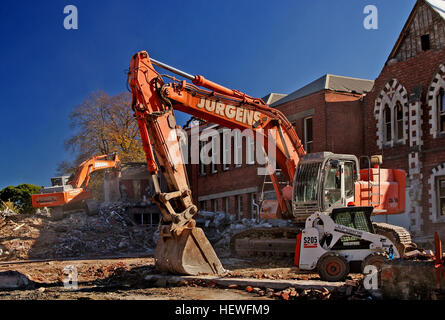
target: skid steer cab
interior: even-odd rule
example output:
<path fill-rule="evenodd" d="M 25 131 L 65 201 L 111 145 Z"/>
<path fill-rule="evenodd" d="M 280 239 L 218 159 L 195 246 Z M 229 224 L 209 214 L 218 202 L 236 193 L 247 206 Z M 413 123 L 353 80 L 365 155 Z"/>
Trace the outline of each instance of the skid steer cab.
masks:
<path fill-rule="evenodd" d="M 370 218 L 374 207 L 352 207 L 334 208 L 329 216 L 324 213 L 316 212 L 307 218 L 304 230 L 297 235 L 297 241 L 295 253 L 295 265 L 301 270 L 317 270 L 322 280 L 329 281 L 343 281 L 349 273 L 351 262 L 360 262 L 362 271 L 368 265 L 375 265 L 379 271 L 384 260 L 401 258 L 395 245 L 386 237 L 375 233 L 371 219 Z"/>

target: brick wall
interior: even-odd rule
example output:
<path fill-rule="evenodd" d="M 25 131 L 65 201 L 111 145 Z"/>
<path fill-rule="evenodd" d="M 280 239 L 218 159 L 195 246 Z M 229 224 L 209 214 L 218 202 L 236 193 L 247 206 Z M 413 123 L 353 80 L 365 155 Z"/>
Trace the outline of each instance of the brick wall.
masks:
<path fill-rule="evenodd" d="M 303 142 L 304 140 L 304 132 L 303 128 L 304 116 L 294 120 L 292 116 L 314 108 L 313 119 L 313 148 L 312 152 L 330 151 L 336 153 L 354 154 L 358 156 L 362 155 L 364 150 L 363 141 L 363 106 L 362 95 L 337 92 L 327 90 L 323 90 L 278 106 L 277 109 L 281 110 L 294 124 L 297 133 Z"/>
<path fill-rule="evenodd" d="M 278 106 L 277 109 L 281 110 L 294 125 L 297 133 L 301 140 L 304 141 L 303 119 L 308 115 L 313 118 L 313 147 L 312 152 L 331 151 L 337 153 L 350 153 L 360 156 L 363 152 L 363 110 L 362 95 L 356 94 L 349 94 L 323 90 Z M 243 163 L 239 168 L 234 165 L 234 153 L 232 148 L 232 163 L 227 171 L 223 171 L 222 164 L 216 164 L 217 172 L 212 174 L 210 165 L 205 165 L 205 175 L 200 174 L 200 166 L 196 164 L 188 166 L 188 172 L 192 189 L 194 201 L 202 205 L 205 200 L 206 210 L 213 210 L 211 198 L 217 196 L 218 210 L 224 211 L 225 205 L 222 198 L 225 193 L 235 190 L 242 190 L 256 188 L 257 200 L 263 187 L 264 177 L 257 174 L 258 165 L 246 165 L 245 139 L 243 139 Z M 236 196 L 242 197 L 242 217 L 250 218 L 252 214 L 251 202 L 252 198 L 252 191 L 229 196 L 229 213 L 237 214 Z M 265 190 L 273 190 L 272 185 L 264 185 Z"/>
<path fill-rule="evenodd" d="M 301 140 L 304 141 L 303 126 L 303 118 L 293 120 L 291 116 L 314 108 L 313 121 L 312 120 L 313 128 L 313 148 L 312 152 L 320 152 L 326 150 L 326 116 L 325 93 L 323 90 L 318 92 L 314 93 L 298 99 L 290 101 L 276 107 L 285 114 L 295 126 L 296 131 Z"/>
<path fill-rule="evenodd" d="M 415 207 L 417 201 L 419 206 L 417 215 L 414 211 L 411 215 L 412 230 L 415 235 L 424 236 L 432 235 L 436 230 L 445 235 L 445 222 L 433 222 L 431 217 L 432 213 L 431 192 L 435 192 L 432 188 L 429 180 L 433 169 L 445 161 L 445 136 L 435 138 L 430 134 L 431 124 L 431 109 L 428 105 L 429 89 L 433 79 L 438 71 L 439 65 L 445 63 L 445 48 L 437 50 L 434 49 L 419 53 L 414 57 L 385 66 L 376 80 L 373 90 L 365 97 L 365 153 L 369 155 L 383 153 L 383 167 L 392 168 L 400 168 L 407 171 L 408 189 Z M 405 144 L 396 144 L 392 146 L 383 146 L 383 151 L 377 144 L 377 122 L 375 115 L 376 102 L 387 84 L 391 83 L 394 79 L 406 89 L 407 99 L 416 100 L 415 94 L 421 87 L 421 94 L 418 98 L 421 126 L 420 132 L 415 132 L 414 137 L 409 139 L 417 138 L 419 134 L 422 145 L 410 144 L 408 140 Z M 406 134 L 417 124 L 409 120 L 413 115 L 408 111 L 404 109 L 404 120 L 406 124 Z M 419 183 L 421 187 L 419 199 L 415 199 Z M 409 156 L 418 157 L 415 161 L 409 161 Z M 414 169 L 415 165 L 419 167 L 419 175 Z M 407 210 L 414 210 L 414 208 L 407 208 Z"/>

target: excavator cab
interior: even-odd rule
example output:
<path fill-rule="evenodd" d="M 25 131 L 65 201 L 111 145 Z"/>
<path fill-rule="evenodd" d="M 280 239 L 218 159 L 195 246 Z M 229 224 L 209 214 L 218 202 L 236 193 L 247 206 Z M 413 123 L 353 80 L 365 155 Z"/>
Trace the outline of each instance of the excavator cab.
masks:
<path fill-rule="evenodd" d="M 293 184 L 293 214 L 298 221 L 304 222 L 309 215 L 317 211 L 324 212 L 330 212 L 335 208 L 347 206 L 349 202 L 354 201 L 354 183 L 358 180 L 359 164 L 358 158 L 353 155 L 334 154 L 330 152 L 322 152 L 320 153 L 313 153 L 305 155 L 298 165 Z"/>

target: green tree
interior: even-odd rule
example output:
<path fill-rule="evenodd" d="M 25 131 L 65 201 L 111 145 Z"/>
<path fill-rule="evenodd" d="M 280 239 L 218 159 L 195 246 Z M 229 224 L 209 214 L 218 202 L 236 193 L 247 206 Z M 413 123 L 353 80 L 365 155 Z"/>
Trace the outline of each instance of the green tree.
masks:
<path fill-rule="evenodd" d="M 15 207 L 19 208 L 19 213 L 31 213 L 36 212 L 32 205 L 31 195 L 39 192 L 42 187 L 30 184 L 21 184 L 15 187 L 13 186 L 8 186 L 0 190 L 0 198 L 4 203 L 9 201 L 13 203 Z"/>

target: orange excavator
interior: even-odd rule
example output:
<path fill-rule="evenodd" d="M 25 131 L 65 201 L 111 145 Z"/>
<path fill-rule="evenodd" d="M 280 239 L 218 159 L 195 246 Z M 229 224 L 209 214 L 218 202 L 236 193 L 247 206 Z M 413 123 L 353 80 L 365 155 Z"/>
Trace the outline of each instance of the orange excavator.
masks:
<path fill-rule="evenodd" d="M 70 176 L 63 176 L 51 178 L 51 182 L 52 186 L 42 188 L 39 194 L 32 194 L 32 206 L 35 208 L 42 208 L 47 207 L 51 208 L 51 215 L 55 220 L 62 218 L 64 210 L 70 209 L 79 204 L 84 204 L 87 213 L 92 213 L 96 210 L 94 202 L 86 201 L 92 198 L 91 192 L 87 189 L 90 179 L 90 174 L 95 171 L 110 168 L 115 168 L 118 174 L 120 166 L 120 161 L 117 153 L 110 155 L 105 155 L 95 156 L 81 163 L 77 168 L 74 174 Z"/>
<path fill-rule="evenodd" d="M 217 275 L 225 271 L 203 230 L 197 227 L 193 216 L 199 211 L 193 202 L 176 128 L 174 110 L 182 111 L 200 119 L 231 129 L 249 129 L 255 132 L 254 138 L 261 141 L 265 156 L 274 151 L 276 158 L 268 160 L 276 162 L 288 183 L 283 187 L 271 165 L 267 165 L 276 195 L 276 218 L 289 219 L 301 224 L 314 212 L 330 213 L 334 208 L 345 207 L 352 202 L 359 206 L 374 207 L 374 213 L 397 214 L 405 211 L 405 172 L 401 170 L 380 168 L 381 157 L 366 157 L 368 164 L 367 168 L 360 170 L 359 161 L 355 155 L 335 154 L 328 152 L 307 155 L 292 125 L 282 112 L 267 105 L 260 99 L 249 96 L 237 90 L 230 89 L 208 80 L 199 75 L 194 76 L 149 57 L 147 51 L 141 51 L 131 58 L 128 76 L 128 83 L 132 96 L 132 108 L 137 121 L 146 158 L 148 171 L 152 176 L 156 192 L 154 200 L 161 212 L 160 235 L 155 252 L 157 270 L 183 274 L 212 273 Z M 302 229 L 283 230 L 271 229 L 250 231 L 234 237 L 231 245 L 238 252 L 244 253 L 264 250 L 270 252 L 295 251 L 296 235 Z M 386 224 L 375 228 L 376 233 L 385 233 L 401 246 L 407 245 L 410 241 L 409 233 L 404 229 Z M 169 188 L 169 192 L 161 192 L 157 176 L 162 171 Z M 156 72 L 155 65 L 188 80 L 179 80 L 174 77 Z M 272 136 L 266 132 L 276 132 Z M 273 145 L 274 150 L 268 150 Z"/>

